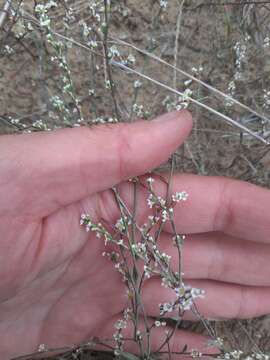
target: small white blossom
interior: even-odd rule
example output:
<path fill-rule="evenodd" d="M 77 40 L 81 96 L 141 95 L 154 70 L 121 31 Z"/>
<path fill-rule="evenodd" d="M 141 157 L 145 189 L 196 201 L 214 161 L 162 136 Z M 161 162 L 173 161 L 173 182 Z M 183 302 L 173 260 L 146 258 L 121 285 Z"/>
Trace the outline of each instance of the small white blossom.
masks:
<path fill-rule="evenodd" d="M 118 49 L 114 44 L 111 48 L 110 46 L 109 53 L 109 57 L 112 58 L 116 57 L 120 57 L 120 53 Z"/>
<path fill-rule="evenodd" d="M 155 199 L 153 195 L 154 194 L 150 194 L 147 200 L 147 205 L 148 203 L 149 208 L 153 208 L 153 207 L 155 204 Z"/>
<path fill-rule="evenodd" d="M 38 352 L 43 352 L 48 351 L 48 346 L 44 344 L 40 344 L 38 347 Z"/>
<path fill-rule="evenodd" d="M 134 80 L 134 85 L 133 85 L 135 89 L 140 88 L 142 85 L 141 81 L 137 80 L 135 82 Z"/>
<path fill-rule="evenodd" d="M 97 41 L 92 40 L 88 42 L 88 46 L 93 49 L 95 49 L 99 46 L 98 45 Z"/>
<path fill-rule="evenodd" d="M 179 306 L 184 310 L 191 310 L 191 309 L 193 305 L 194 299 L 199 298 L 203 298 L 205 295 L 205 291 L 201 289 L 196 288 L 192 288 L 192 287 L 188 285 L 182 284 L 182 286 L 178 288 L 175 288 L 174 290 L 177 296 L 179 302 Z"/>
<path fill-rule="evenodd" d="M 129 54 L 127 60 L 128 63 L 131 64 L 135 64 L 136 60 L 134 56 L 135 55 Z"/>
<path fill-rule="evenodd" d="M 192 358 L 198 358 L 202 357 L 202 353 L 195 349 L 192 349 L 190 354 Z"/>
<path fill-rule="evenodd" d="M 151 177 L 148 177 L 146 181 L 147 181 L 148 184 L 153 184 L 155 180 Z"/>
<path fill-rule="evenodd" d="M 183 192 L 176 192 L 176 193 L 172 195 L 172 200 L 175 202 L 186 201 L 188 199 L 189 195 L 186 191 L 181 191 Z"/>
<path fill-rule="evenodd" d="M 162 209 L 161 216 L 161 221 L 164 223 L 170 219 L 168 211 L 165 209 L 163 211 Z"/>
<path fill-rule="evenodd" d="M 126 226 L 125 224 L 129 223 L 127 222 L 127 218 L 123 219 L 124 218 L 119 218 L 121 219 L 118 219 L 115 225 L 115 226 L 120 232 L 124 232 L 126 230 Z"/>
<path fill-rule="evenodd" d="M 173 311 L 174 309 L 174 304 L 170 302 L 162 304 L 159 304 L 160 312 L 160 314 L 161 316 L 165 314 L 165 313 L 169 313 Z"/>
<path fill-rule="evenodd" d="M 168 2 L 169 1 L 161 0 L 158 2 L 160 3 L 160 7 L 164 9 L 167 8 Z"/>
<path fill-rule="evenodd" d="M 263 45 L 265 48 L 270 46 L 270 38 L 269 37 L 265 37 L 263 43 Z"/>
<path fill-rule="evenodd" d="M 264 92 L 263 97 L 264 102 L 263 103 L 263 107 L 269 109 L 270 105 L 270 91 L 265 89 L 262 91 Z"/>
<path fill-rule="evenodd" d="M 121 319 L 117 321 L 114 325 L 115 328 L 119 330 L 121 329 L 125 329 L 127 326 L 127 322 L 124 320 Z"/>

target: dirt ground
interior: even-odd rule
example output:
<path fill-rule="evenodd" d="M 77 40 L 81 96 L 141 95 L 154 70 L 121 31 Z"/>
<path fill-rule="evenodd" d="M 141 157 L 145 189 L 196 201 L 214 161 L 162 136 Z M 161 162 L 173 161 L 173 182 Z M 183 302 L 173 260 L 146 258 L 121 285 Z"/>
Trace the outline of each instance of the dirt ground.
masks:
<path fill-rule="evenodd" d="M 179 14 L 179 2 L 171 1 L 166 12 L 160 14 L 158 2 L 153 0 L 123 0 L 112 2 L 112 10 L 110 33 L 113 39 L 120 39 L 156 55 L 171 64 L 175 64 L 176 36 L 178 36 L 177 67 L 192 74 L 192 68 L 203 68 L 200 79 L 226 93 L 228 92 L 228 86 L 234 75 L 236 66 L 234 44 L 239 41 L 247 45 L 247 59 L 242 68 L 242 78 L 237 81 L 236 98 L 261 114 L 269 117 L 269 111 L 263 107 L 263 90 L 269 86 L 270 58 L 270 48 L 262 46 L 264 39 L 269 32 L 268 25 L 270 7 L 258 5 L 250 8 L 242 4 L 238 6 L 205 6 L 206 1 L 186 1 L 181 20 L 179 35 L 176 35 L 176 25 Z M 7 36 L 8 22 L 0 38 L 1 47 L 8 45 L 14 49 L 14 54 L 1 53 L 0 61 L 0 134 L 23 131 L 21 124 L 25 125 L 24 129 L 39 130 L 30 126 L 40 119 L 50 127 L 71 126 L 64 123 L 57 117 L 48 116 L 53 110 L 48 98 L 58 90 L 57 69 L 51 64 L 47 64 L 48 54 L 42 47 L 42 38 L 33 32 L 19 40 L 14 36 L 22 31 L 19 25 L 13 26 Z M 229 125 L 216 115 L 192 104 L 190 108 L 194 118 L 194 129 L 192 135 L 183 148 L 179 150 L 177 160 L 177 170 L 206 175 L 227 176 L 248 181 L 268 187 L 270 178 L 270 158 L 269 147 L 257 140 L 243 135 L 238 128 Z M 94 119 L 100 116 L 111 117 L 113 104 L 109 91 L 104 88 L 103 72 L 96 71 L 95 65 L 103 66 L 101 61 L 82 48 L 74 47 L 67 52 L 72 71 L 72 75 L 85 119 Z M 113 67 L 112 71 L 122 121 L 133 121 L 135 117 L 131 110 L 135 98 L 137 104 L 142 104 L 152 118 L 166 110 L 162 100 L 170 93 L 163 88 L 142 78 L 142 87 L 135 96 L 133 82 L 138 78 Z M 266 351 L 270 351 L 269 333 L 270 329 L 270 317 L 243 321 L 217 322 L 215 326 L 220 336 L 225 337 L 231 346 L 241 348 L 248 352 L 254 350 L 254 342 Z M 123 54 L 133 53 L 136 57 L 136 68 L 148 76 L 172 87 L 176 84 L 177 89 L 181 91 L 185 89 L 183 83 L 187 78 L 178 74 L 176 78 L 173 70 L 131 49 L 122 47 Z M 223 113 L 242 123 L 249 114 L 238 106 L 226 107 L 223 100 L 214 96 L 211 92 L 193 83 L 191 87 L 197 99 Z M 87 1 L 78 1 L 72 5 L 75 10 L 75 20 L 71 26 L 73 38 L 79 39 L 79 19 L 88 17 Z M 248 125 L 256 132 L 263 133 L 269 131 L 269 125 L 258 118 Z M 66 33 L 62 26 L 63 11 L 58 9 L 53 15 L 55 28 L 59 33 Z M 30 13 L 33 6 L 32 1 L 26 0 L 24 6 Z M 96 91 L 95 96 L 89 96 L 89 89 L 95 87 Z M 11 123 L 10 118 L 20 119 L 18 124 Z M 245 39 L 246 33 L 251 37 L 246 44 Z M 87 359 L 81 353 L 77 359 Z"/>

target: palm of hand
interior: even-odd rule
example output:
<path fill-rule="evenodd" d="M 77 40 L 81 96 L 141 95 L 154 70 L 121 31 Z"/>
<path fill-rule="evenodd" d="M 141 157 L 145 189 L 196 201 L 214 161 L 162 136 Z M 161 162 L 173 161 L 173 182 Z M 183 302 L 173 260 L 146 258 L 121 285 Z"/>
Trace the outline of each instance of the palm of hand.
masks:
<path fill-rule="evenodd" d="M 113 264 L 101 255 L 105 248 L 104 243 L 93 235 L 79 229 L 79 216 L 86 204 L 93 214 L 98 214 L 94 204 L 101 202 L 102 193 L 62 209 L 42 219 L 28 219 L 22 222 L 14 218 L 12 228 L 7 231 L 6 244 L 7 250 L 5 256 L 7 262 L 0 267 L 0 277 L 7 279 L 0 289 L 1 296 L 0 317 L 8 320 L 1 323 L 1 333 L 6 335 L 6 343 L 9 349 L 10 345 L 8 339 L 12 334 L 16 334 L 13 340 L 22 353 L 35 349 L 42 343 L 48 344 L 52 347 L 74 344 L 88 340 L 95 334 L 106 335 L 110 327 L 113 332 L 113 323 L 119 318 L 127 300 L 124 295 L 124 285 L 119 276 L 113 269 Z M 7 245 L 17 243 L 12 249 Z M 27 341 L 24 335 L 27 330 Z M 97 221 L 101 220 L 96 216 Z"/>

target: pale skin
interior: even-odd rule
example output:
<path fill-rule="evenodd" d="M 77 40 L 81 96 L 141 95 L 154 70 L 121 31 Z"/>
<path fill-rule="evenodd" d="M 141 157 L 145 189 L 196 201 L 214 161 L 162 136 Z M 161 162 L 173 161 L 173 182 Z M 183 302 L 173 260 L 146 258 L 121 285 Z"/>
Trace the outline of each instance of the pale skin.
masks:
<path fill-rule="evenodd" d="M 121 318 L 121 313 L 128 303 L 123 282 L 110 261 L 102 255 L 104 243 L 78 225 L 81 213 L 89 213 L 96 222 L 102 219 L 114 223 L 119 216 L 110 188 L 120 183 L 120 191 L 129 202 L 132 183 L 124 181 L 131 177 L 144 174 L 168 159 L 189 134 L 193 123 L 188 112 L 167 114 L 157 121 L 97 127 L 92 129 L 68 129 L 47 133 L 1 136 L 0 149 L 0 359 L 6 359 L 35 351 L 41 343 L 54 347 L 76 344 L 88 340 L 91 336 L 112 337 L 114 322 Z M 223 178 L 179 174 L 173 177 L 173 191 L 186 190 L 190 195 L 189 200 L 175 208 L 175 220 L 178 231 L 187 235 L 183 259 L 185 282 L 204 289 L 207 295 L 196 303 L 204 317 L 217 319 L 246 318 L 270 313 L 270 215 L 270 191 L 247 183 Z M 145 284 L 143 298 L 147 313 L 152 316 L 158 316 L 158 303 L 172 299 L 171 290 L 161 287 L 159 279 L 150 279 Z M 206 350 L 204 337 L 179 330 L 175 333 L 173 350 L 179 350 L 186 342 L 190 347 Z M 165 251 L 172 256 L 172 266 L 176 265 L 177 259 L 175 250 L 170 243 L 171 236 L 169 227 L 164 230 L 160 244 Z M 148 212 L 143 189 L 138 198 L 143 202 L 138 215 L 138 221 L 146 220 Z M 163 338 L 164 329 L 157 328 L 153 340 L 153 348 L 157 348 Z M 164 186 L 157 181 L 157 191 L 163 191 Z"/>

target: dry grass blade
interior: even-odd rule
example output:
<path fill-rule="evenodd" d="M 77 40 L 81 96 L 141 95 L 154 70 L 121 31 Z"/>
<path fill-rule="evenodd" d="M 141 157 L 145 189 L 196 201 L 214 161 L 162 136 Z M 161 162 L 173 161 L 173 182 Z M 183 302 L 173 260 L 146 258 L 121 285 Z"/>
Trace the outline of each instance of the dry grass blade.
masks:
<path fill-rule="evenodd" d="M 0 18 L 0 30 L 3 27 L 6 17 L 11 6 L 11 0 L 6 0 L 4 4 L 3 10 L 2 8 L 0 11 L 1 11 Z"/>
<path fill-rule="evenodd" d="M 223 97 L 228 99 L 257 116 L 265 120 L 270 121 L 266 118 L 245 105 L 200 80 L 184 71 L 179 69 L 163 60 L 133 45 L 121 40 L 110 37 L 116 42 L 123 45 L 128 46 L 140 52 L 145 55 L 150 57 L 159 62 L 173 69 L 206 87 L 210 90 L 217 93 Z M 255 132 L 249 129 L 245 126 L 239 123 L 228 116 L 208 106 L 197 100 L 190 97 L 187 97 L 189 101 L 199 106 L 220 117 L 230 124 L 236 127 L 267 145 L 269 146 L 270 142 Z M 171 92 L 180 96 L 184 95 L 183 93 L 167 85 L 125 65 L 122 63 L 112 60 L 111 59 L 110 64 L 120 68 L 125 71 L 138 75 L 138 76 L 158 85 Z M 75 40 L 68 38 L 54 31 L 52 31 L 53 34 L 74 44 L 91 52 L 93 52 L 103 58 L 103 54 L 98 54 L 94 51 L 88 47 Z M 30 16 L 31 20 L 37 24 L 36 19 L 34 20 L 30 13 L 26 15 Z"/>
<path fill-rule="evenodd" d="M 232 125 L 238 127 L 242 132 L 247 133 L 267 145 L 270 145 L 270 142 L 265 139 L 256 133 L 234 120 L 227 116 L 208 106 L 197 100 L 185 95 L 190 102 L 191 102 L 205 109 L 222 118 L 227 122 Z M 165 84 L 146 75 L 141 73 L 138 71 L 130 68 L 122 63 L 116 62 L 118 61 L 111 60 L 111 64 L 120 68 L 124 70 L 125 71 L 138 75 L 138 76 L 143 78 L 174 93 L 180 96 L 184 96 L 184 94 L 181 92 Z"/>
<path fill-rule="evenodd" d="M 180 69 L 175 66 L 156 56 L 152 54 L 145 50 L 141 49 L 136 46 L 119 39 L 113 38 L 111 37 L 114 41 L 121 45 L 127 46 L 139 52 L 144 55 L 149 57 L 156 61 L 163 64 L 177 72 L 187 77 L 195 82 L 196 82 L 209 90 L 219 95 L 228 101 L 229 101 L 240 107 L 245 110 L 251 113 L 268 122 L 270 122 L 270 120 L 262 114 L 261 114 L 257 112 L 251 108 L 219 90 L 212 86 L 199 79 L 183 70 Z"/>

